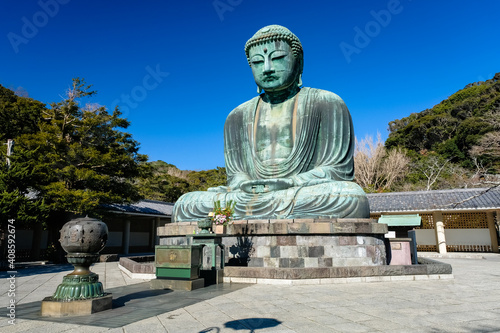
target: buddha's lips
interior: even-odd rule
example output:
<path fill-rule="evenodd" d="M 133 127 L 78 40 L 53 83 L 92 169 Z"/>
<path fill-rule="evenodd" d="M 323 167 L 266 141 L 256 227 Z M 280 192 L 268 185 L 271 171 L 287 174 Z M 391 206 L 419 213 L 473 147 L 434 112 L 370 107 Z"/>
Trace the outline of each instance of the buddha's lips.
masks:
<path fill-rule="evenodd" d="M 279 78 L 275 76 L 269 76 L 264 78 L 263 79 L 264 82 L 273 81 Z"/>

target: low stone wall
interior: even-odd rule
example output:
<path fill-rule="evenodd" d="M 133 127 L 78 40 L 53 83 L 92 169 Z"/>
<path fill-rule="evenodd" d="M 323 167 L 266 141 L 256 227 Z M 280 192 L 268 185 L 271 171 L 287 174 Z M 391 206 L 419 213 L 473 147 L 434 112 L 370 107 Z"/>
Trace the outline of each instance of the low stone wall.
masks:
<path fill-rule="evenodd" d="M 227 231 L 222 237 L 226 255 L 225 260 L 227 266 L 242 266 L 266 268 L 321 268 L 386 265 L 386 257 L 385 233 L 387 233 L 387 225 L 378 223 L 371 219 L 296 219 L 294 220 L 260 220 L 236 221 L 227 227 Z M 189 245 L 193 237 L 185 237 L 192 235 L 198 229 L 196 223 L 190 222 L 169 224 L 157 230 L 160 237 L 160 245 Z"/>
<path fill-rule="evenodd" d="M 101 254 L 99 258 L 99 262 L 112 262 L 119 261 L 119 255 L 117 254 Z"/>
<path fill-rule="evenodd" d="M 154 256 L 138 256 L 136 257 L 124 257 L 119 259 L 119 265 L 126 269 L 131 273 L 144 274 L 155 274 Z"/>

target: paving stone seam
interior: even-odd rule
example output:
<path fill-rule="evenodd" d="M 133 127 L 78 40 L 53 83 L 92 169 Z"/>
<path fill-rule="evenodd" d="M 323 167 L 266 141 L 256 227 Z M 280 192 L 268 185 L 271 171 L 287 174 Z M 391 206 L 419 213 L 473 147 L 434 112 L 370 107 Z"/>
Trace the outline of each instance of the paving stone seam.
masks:
<path fill-rule="evenodd" d="M 39 285 L 23 297 L 16 302 L 19 304 L 24 303 L 23 301 L 31 295 L 35 293 L 38 293 L 37 290 L 40 289 L 45 293 L 44 283 L 40 283 Z M 58 274 L 57 274 L 55 275 L 54 275 L 45 281 L 45 283 L 47 283 L 52 280 L 57 280 L 58 276 Z M 43 296 L 42 298 L 53 295 L 51 294 L 49 295 Z M 51 292 L 53 293 L 56 291 L 55 289 Z M 57 282 L 59 283 L 55 286 L 57 287 L 57 285 L 61 282 Z"/>

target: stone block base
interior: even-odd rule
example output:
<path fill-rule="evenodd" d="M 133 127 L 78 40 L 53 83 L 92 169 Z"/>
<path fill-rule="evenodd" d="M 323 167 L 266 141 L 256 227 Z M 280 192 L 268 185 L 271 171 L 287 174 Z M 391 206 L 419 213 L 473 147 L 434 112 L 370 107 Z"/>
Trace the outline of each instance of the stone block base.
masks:
<path fill-rule="evenodd" d="M 205 287 L 205 283 L 203 278 L 199 278 L 191 280 L 161 279 L 155 279 L 150 281 L 150 285 L 152 289 L 161 289 L 182 290 L 189 291 Z"/>
<path fill-rule="evenodd" d="M 426 258 L 418 258 L 419 265 L 397 265 L 346 267 L 316 268 L 264 268 L 242 267 L 226 267 L 224 271 L 224 283 L 231 283 L 287 284 L 289 285 L 312 284 L 350 283 L 359 282 L 377 282 L 400 281 L 429 280 L 436 280 L 453 279 L 452 268 L 451 264 L 446 264 Z"/>
<path fill-rule="evenodd" d="M 64 301 L 56 301 L 51 298 L 53 297 L 47 297 L 42 301 L 41 310 L 41 316 L 53 317 L 74 316 L 86 315 L 110 309 L 112 308 L 112 294 L 108 294 L 102 297 L 101 297 L 84 300 Z"/>
<path fill-rule="evenodd" d="M 259 268 L 281 269 L 296 268 L 326 268 L 364 266 L 378 266 L 387 264 L 387 252 L 385 236 L 387 232 L 387 225 L 378 223 L 371 219 L 300 219 L 288 220 L 255 220 L 235 221 L 227 227 L 226 234 L 221 235 L 224 247 L 226 267 L 231 266 L 245 266 Z M 194 227 L 189 221 L 165 226 L 158 229 L 161 245 L 189 245 L 191 238 L 181 234 L 187 228 Z"/>
<path fill-rule="evenodd" d="M 224 277 L 252 278 L 269 279 L 295 280 L 300 279 L 317 279 L 340 278 L 376 277 L 385 276 L 390 276 L 443 275 L 452 274 L 452 269 L 451 265 L 438 262 L 427 259 L 419 259 L 421 264 L 417 265 L 393 265 L 371 266 L 336 267 L 324 268 L 272 268 L 250 267 L 225 267 L 224 272 Z"/>
<path fill-rule="evenodd" d="M 436 274 L 432 275 L 405 275 L 401 276 L 397 275 L 393 276 L 381 276 L 359 277 L 337 278 L 298 279 L 276 279 L 254 278 L 224 277 L 224 283 L 260 284 L 275 285 L 316 285 L 337 284 L 360 283 L 387 282 L 415 281 L 436 280 L 450 280 L 454 279 L 453 274 Z"/>

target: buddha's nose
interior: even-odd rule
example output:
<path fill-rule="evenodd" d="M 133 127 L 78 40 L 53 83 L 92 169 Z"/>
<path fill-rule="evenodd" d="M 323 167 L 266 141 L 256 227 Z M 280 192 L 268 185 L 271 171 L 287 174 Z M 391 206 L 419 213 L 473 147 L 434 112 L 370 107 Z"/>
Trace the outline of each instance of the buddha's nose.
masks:
<path fill-rule="evenodd" d="M 264 74 L 268 74 L 274 72 L 274 67 L 273 69 L 272 62 L 267 60 L 266 59 L 264 66 L 263 74 L 264 72 Z"/>

